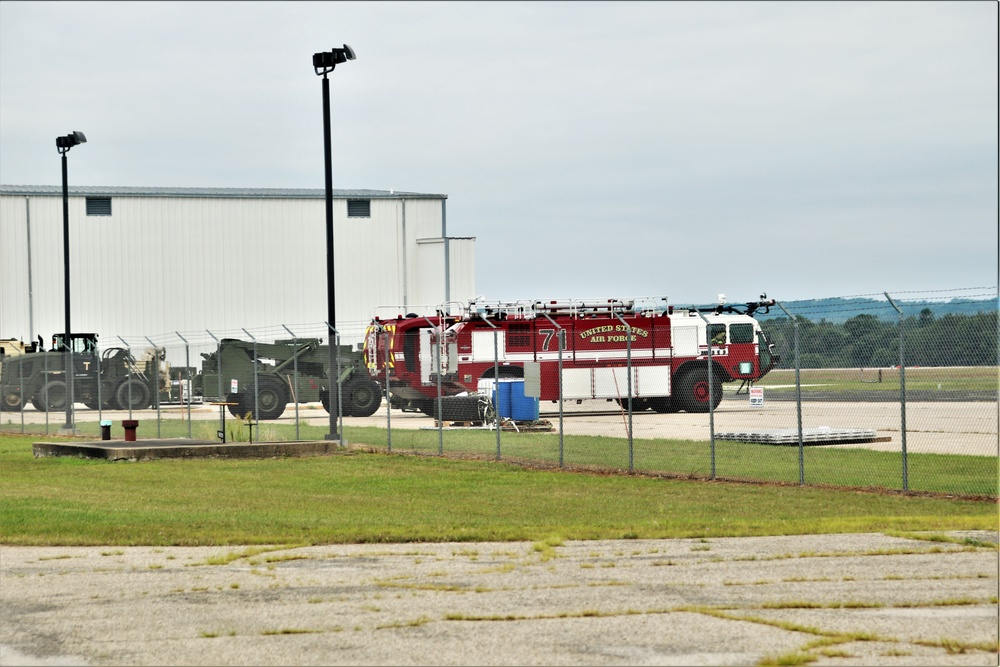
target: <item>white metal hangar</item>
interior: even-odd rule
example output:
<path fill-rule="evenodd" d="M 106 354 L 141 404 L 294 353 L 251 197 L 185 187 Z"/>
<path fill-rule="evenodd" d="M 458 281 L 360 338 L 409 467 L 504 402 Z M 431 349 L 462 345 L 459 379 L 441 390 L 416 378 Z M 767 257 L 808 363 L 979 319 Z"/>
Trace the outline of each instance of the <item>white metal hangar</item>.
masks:
<path fill-rule="evenodd" d="M 69 188 L 69 219 L 71 328 L 75 332 L 99 332 L 102 341 L 212 331 L 227 335 L 266 328 L 297 332 L 306 325 L 318 325 L 322 336 L 327 318 L 325 191 L 321 189 L 78 187 Z M 334 191 L 334 245 L 336 324 L 345 345 L 360 341 L 375 307 L 393 305 L 416 311 L 451 301 L 467 301 L 475 297 L 474 237 L 448 237 L 446 225 L 446 195 L 359 189 Z M 62 187 L 0 185 L 0 339 L 46 340 L 65 327 Z"/>

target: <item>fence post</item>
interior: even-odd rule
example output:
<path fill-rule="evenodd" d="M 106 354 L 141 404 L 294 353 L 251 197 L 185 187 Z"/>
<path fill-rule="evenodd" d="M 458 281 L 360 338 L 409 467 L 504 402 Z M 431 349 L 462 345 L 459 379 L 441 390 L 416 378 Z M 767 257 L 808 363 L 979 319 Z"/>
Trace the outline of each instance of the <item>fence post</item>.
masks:
<path fill-rule="evenodd" d="M 443 310 L 439 309 L 438 314 L 439 323 L 436 339 L 434 367 L 436 372 L 437 378 L 438 431 L 439 439 L 439 455 L 443 455 L 443 406 L 442 383 L 442 366 L 443 360 L 442 349 L 445 327 L 444 314 Z"/>
<path fill-rule="evenodd" d="M 249 441 L 252 445 L 253 439 L 253 427 L 258 424 L 258 439 L 259 437 L 259 419 L 258 396 L 258 368 L 257 339 L 244 328 L 241 328 L 244 333 L 250 337 L 253 343 L 253 366 L 254 388 L 254 407 L 253 418 L 248 425 L 249 437 Z"/>
<path fill-rule="evenodd" d="M 149 337 L 145 336 L 143 337 L 153 346 L 154 362 L 154 397 L 157 409 L 157 438 L 161 438 L 161 409 L 159 397 L 159 361 L 157 355 L 157 346 Z"/>
<path fill-rule="evenodd" d="M 634 472 L 633 416 L 632 403 L 632 378 L 631 349 L 632 327 L 623 319 L 619 313 L 614 313 L 615 317 L 626 327 L 627 359 L 627 408 L 628 418 L 627 431 L 629 462 L 629 473 Z"/>
<path fill-rule="evenodd" d="M 561 469 L 564 465 L 564 450 L 563 395 L 563 353 L 566 341 L 565 336 L 565 329 L 554 321 L 547 313 L 542 312 L 541 314 L 558 329 L 557 339 L 558 343 L 558 371 L 559 393 L 559 465 Z"/>
<path fill-rule="evenodd" d="M 908 492 L 908 471 L 907 448 L 905 371 L 904 338 L 904 317 L 903 312 L 896 304 L 888 293 L 883 292 L 892 307 L 896 310 L 898 315 L 899 339 L 900 396 L 901 416 L 901 443 L 902 465 L 902 476 L 903 490 Z"/>
<path fill-rule="evenodd" d="M 328 362 L 330 366 L 328 374 L 329 433 L 325 435 L 325 440 L 337 440 L 340 447 L 344 445 L 342 430 L 342 410 L 339 361 L 339 333 L 329 321 L 324 321 L 327 328 L 329 349 Z M 336 388 L 336 413 L 334 409 L 333 392 Z"/>
<path fill-rule="evenodd" d="M 188 439 L 192 438 L 191 406 L 192 396 L 192 388 L 189 351 L 189 343 L 180 333 L 175 331 L 176 335 L 184 342 L 185 348 L 185 365 L 187 378 L 186 393 L 188 432 Z"/>
<path fill-rule="evenodd" d="M 340 378 L 341 374 L 340 363 L 340 333 L 328 322 L 325 323 L 330 333 L 329 340 L 331 351 L 330 355 L 334 361 L 333 366 L 335 370 L 334 382 L 331 383 L 331 390 L 336 387 L 337 400 L 336 401 L 336 422 L 334 422 L 333 404 L 332 400 L 328 400 L 331 408 L 330 417 L 331 428 L 331 433 L 327 435 L 327 439 L 337 439 L 340 447 L 344 447 L 343 430 L 342 387 Z M 336 428 L 333 427 L 334 423 L 336 423 Z M 336 350 L 334 351 L 334 345 L 336 345 Z"/>
<path fill-rule="evenodd" d="M 216 365 L 216 369 L 218 384 L 218 388 L 217 401 L 224 402 L 227 400 L 227 396 L 222 393 L 223 384 L 222 379 L 221 341 L 211 331 L 206 329 L 206 331 L 209 335 L 217 344 Z M 224 438 L 225 418 L 222 412 L 226 406 L 220 406 L 220 419 L 219 432 L 223 433 Z"/>
<path fill-rule="evenodd" d="M 390 381 L 391 337 L 388 330 L 384 328 L 385 336 L 385 394 L 386 406 L 387 428 L 387 452 L 392 453 L 391 430 L 391 398 Z M 377 355 L 375 355 L 376 368 L 377 370 Z M 377 336 L 377 332 L 373 335 Z"/>
<path fill-rule="evenodd" d="M 338 421 L 339 445 L 343 448 L 345 444 L 343 434 L 343 420 L 344 416 L 342 390 L 340 356 L 341 336 L 338 330 L 334 329 L 335 337 L 337 348 L 335 356 L 335 360 L 337 375 Z"/>
<path fill-rule="evenodd" d="M 73 359 L 73 351 L 72 340 L 66 338 L 64 345 L 66 353 L 64 369 L 65 369 L 66 389 L 65 423 L 62 430 L 68 431 L 70 435 L 76 435 L 75 414 L 75 396 L 74 392 L 75 374 L 75 369 Z M 71 332 L 67 331 L 65 335 L 69 336 Z M 69 279 L 67 276 L 66 280 L 68 283 Z"/>
<path fill-rule="evenodd" d="M 437 339 L 435 350 L 435 354 L 434 367 L 436 371 L 437 379 L 438 430 L 439 440 L 439 455 L 443 455 L 443 406 L 442 383 L 442 347 L 444 331 L 443 312 L 439 310 L 438 315 L 439 321 Z"/>
<path fill-rule="evenodd" d="M 293 368 L 293 394 L 292 399 L 294 404 L 296 431 L 296 441 L 300 441 L 299 407 L 298 409 L 298 390 L 299 384 L 297 363 L 298 355 L 298 338 L 288 327 L 283 324 L 281 326 L 291 335 L 294 347 Z"/>
<path fill-rule="evenodd" d="M 496 451 L 495 456 L 496 460 L 501 460 L 501 449 L 500 422 L 501 418 L 499 413 L 500 393 L 498 359 L 499 361 L 498 338 L 498 327 L 488 320 L 483 313 L 479 312 L 480 318 L 493 329 L 494 355 L 494 394 L 496 397 L 496 403 L 494 406 L 494 411 L 496 438 Z"/>
<path fill-rule="evenodd" d="M 422 317 L 433 329 L 438 330 L 437 343 L 435 347 L 432 362 L 432 368 L 436 368 L 437 380 L 437 416 L 439 440 L 439 455 L 443 455 L 443 434 L 441 372 L 441 356 L 440 352 L 441 336 L 444 330 L 444 326 L 436 326 L 426 317 Z M 439 308 L 438 313 L 439 322 L 443 315 Z"/>
<path fill-rule="evenodd" d="M 129 420 L 132 420 L 132 388 L 131 383 L 132 375 L 132 363 L 129 362 L 126 376 L 128 381 L 129 416 Z M 129 344 L 124 339 L 119 336 L 116 337 L 124 344 L 127 355 L 126 354 L 126 360 L 131 359 L 131 353 Z"/>
<path fill-rule="evenodd" d="M 778 307 L 789 317 L 793 324 L 793 335 L 796 390 L 797 426 L 798 448 L 799 481 L 800 485 L 804 485 L 804 452 L 802 418 L 802 410 L 799 351 L 799 323 L 780 302 L 775 302 Z"/>
<path fill-rule="evenodd" d="M 102 383 L 100 379 L 102 378 L 101 369 L 101 360 L 102 354 L 99 349 L 95 349 L 96 353 L 95 358 L 96 375 L 98 379 L 96 383 L 98 408 L 98 424 L 103 420 L 103 400 Z"/>
<path fill-rule="evenodd" d="M 18 364 L 19 372 L 20 399 L 21 405 L 21 413 L 20 417 L 21 425 L 21 433 L 24 434 L 25 430 L 25 425 L 24 410 L 28 401 L 27 397 L 25 395 L 23 371 L 24 373 L 24 363 Z M 44 353 L 44 345 L 42 350 Z"/>
<path fill-rule="evenodd" d="M 49 378 L 49 374 L 48 365 L 49 355 L 45 355 L 44 358 L 43 363 L 45 375 L 45 382 L 42 386 L 43 397 L 45 408 L 45 435 L 48 435 L 50 426 L 49 417 L 49 410 L 48 389 L 47 389 Z"/>
<path fill-rule="evenodd" d="M 709 479 L 714 480 L 716 476 L 716 452 L 714 422 L 714 405 L 713 372 L 712 341 L 711 328 L 709 321 L 700 311 L 695 311 L 699 317 L 706 325 L 706 339 L 708 350 L 708 358 L 707 362 L 708 370 L 709 402 L 710 434 L 711 478 Z"/>

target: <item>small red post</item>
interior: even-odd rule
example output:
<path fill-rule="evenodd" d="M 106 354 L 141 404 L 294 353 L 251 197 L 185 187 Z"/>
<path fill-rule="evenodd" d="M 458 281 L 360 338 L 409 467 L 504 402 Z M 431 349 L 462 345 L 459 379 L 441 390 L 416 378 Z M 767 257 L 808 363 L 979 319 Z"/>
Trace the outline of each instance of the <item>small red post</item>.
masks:
<path fill-rule="evenodd" d="M 123 420 L 122 424 L 125 434 L 125 441 L 130 442 L 136 441 L 136 430 L 139 424 L 139 420 Z"/>

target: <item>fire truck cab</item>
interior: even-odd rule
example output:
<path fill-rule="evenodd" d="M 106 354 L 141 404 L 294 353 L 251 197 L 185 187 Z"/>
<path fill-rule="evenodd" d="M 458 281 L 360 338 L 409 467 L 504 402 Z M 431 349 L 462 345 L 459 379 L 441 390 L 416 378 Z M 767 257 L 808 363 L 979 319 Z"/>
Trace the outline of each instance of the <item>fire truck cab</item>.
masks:
<path fill-rule="evenodd" d="M 364 346 L 369 373 L 385 388 L 387 381 L 396 405 L 409 403 L 426 412 L 435 397 L 477 392 L 482 379 L 536 377 L 540 400 L 614 399 L 623 404 L 631 394 L 633 410 L 708 412 L 710 398 L 717 407 L 725 382 L 758 380 L 778 362 L 772 347 L 752 313 L 775 303 L 764 300 L 740 308 L 721 305 L 707 312 L 669 307 L 665 296 L 645 299 L 590 301 L 546 301 L 499 303 L 472 300 L 457 316 L 440 312 L 434 316 L 398 315 L 393 319 L 374 318 L 367 330 Z"/>

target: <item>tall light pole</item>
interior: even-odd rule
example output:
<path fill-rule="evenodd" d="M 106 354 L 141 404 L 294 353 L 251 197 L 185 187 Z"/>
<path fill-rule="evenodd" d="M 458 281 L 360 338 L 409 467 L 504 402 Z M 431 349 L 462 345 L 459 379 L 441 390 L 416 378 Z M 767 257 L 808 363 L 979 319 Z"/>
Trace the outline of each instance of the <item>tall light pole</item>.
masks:
<path fill-rule="evenodd" d="M 72 364 L 72 358 L 70 292 L 69 212 L 68 193 L 68 171 L 66 154 L 72 147 L 87 141 L 83 132 L 75 131 L 67 135 L 56 138 L 57 149 L 61 156 L 63 205 L 64 278 L 65 332 L 63 342 L 67 352 L 66 375 L 66 411 L 64 429 L 73 431 L 75 427 L 73 421 L 74 387 L 74 379 L 75 371 Z"/>
<path fill-rule="evenodd" d="M 334 338 L 336 329 L 333 218 L 332 175 L 332 151 L 330 109 L 330 98 L 328 74 L 334 70 L 336 65 L 356 58 L 355 53 L 351 47 L 344 43 L 343 48 L 337 48 L 313 54 L 313 66 L 316 74 L 323 77 L 322 84 L 324 136 L 325 171 L 326 226 L 328 337 L 329 346 L 328 403 L 330 407 L 330 431 L 326 436 L 326 440 L 339 440 L 338 425 L 341 400 L 333 395 L 338 383 L 335 360 L 338 350 Z"/>

